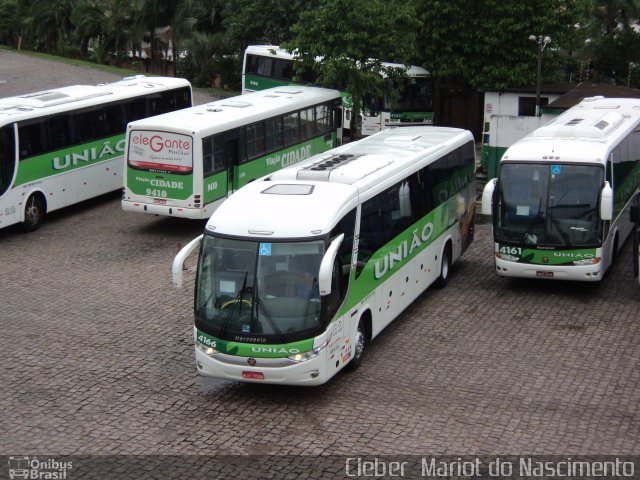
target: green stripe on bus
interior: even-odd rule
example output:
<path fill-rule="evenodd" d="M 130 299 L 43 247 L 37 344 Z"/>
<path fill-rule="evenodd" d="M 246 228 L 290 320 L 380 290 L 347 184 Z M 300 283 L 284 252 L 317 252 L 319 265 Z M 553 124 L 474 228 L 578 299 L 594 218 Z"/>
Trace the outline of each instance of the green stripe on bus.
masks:
<path fill-rule="evenodd" d="M 25 158 L 20 160 L 18 172 L 14 185 L 18 186 L 52 176 L 71 171 L 84 167 L 123 156 L 125 148 L 125 142 L 124 133 L 114 136 L 105 138 L 100 140 L 46 153 L 41 155 Z"/>
<path fill-rule="evenodd" d="M 497 243 L 499 253 L 512 257 L 512 261 L 519 263 L 538 265 L 569 266 L 573 266 L 575 261 L 588 261 L 596 258 L 596 248 L 582 249 L 541 250 L 519 247 Z"/>
<path fill-rule="evenodd" d="M 196 341 L 204 345 L 215 349 L 219 352 L 224 354 L 247 357 L 264 358 L 283 358 L 297 354 L 307 352 L 313 349 L 314 338 L 301 341 L 283 344 L 251 344 L 225 341 L 196 329 Z"/>

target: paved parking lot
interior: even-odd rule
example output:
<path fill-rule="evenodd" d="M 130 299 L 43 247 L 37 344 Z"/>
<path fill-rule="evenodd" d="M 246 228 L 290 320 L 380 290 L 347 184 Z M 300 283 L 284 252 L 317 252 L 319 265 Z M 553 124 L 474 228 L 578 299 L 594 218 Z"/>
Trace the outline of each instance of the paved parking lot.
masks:
<path fill-rule="evenodd" d="M 173 290 L 169 273 L 176 250 L 201 232 L 205 223 L 122 212 L 118 192 L 49 215 L 42 229 L 27 235 L 12 227 L 0 231 L 0 455 L 259 455 L 347 456 L 352 455 L 640 455 L 640 288 L 632 276 L 630 241 L 606 279 L 600 285 L 501 279 L 493 273 L 491 233 L 489 225 L 478 225 L 474 244 L 454 269 L 450 283 L 444 290 L 429 290 L 369 346 L 363 365 L 357 372 L 340 374 L 324 387 L 308 388 L 253 385 L 203 379 L 195 375 L 192 332 L 193 270 L 187 272 L 185 289 Z M 280 476 L 255 475 L 247 478 L 308 478 L 282 470 Z M 337 473 L 317 473 L 316 478 L 344 478 Z"/>

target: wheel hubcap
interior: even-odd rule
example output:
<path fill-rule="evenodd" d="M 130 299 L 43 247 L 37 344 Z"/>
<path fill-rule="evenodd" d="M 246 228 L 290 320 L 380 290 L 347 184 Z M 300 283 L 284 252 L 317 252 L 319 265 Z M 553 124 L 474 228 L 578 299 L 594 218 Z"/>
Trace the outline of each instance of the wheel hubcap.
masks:
<path fill-rule="evenodd" d="M 362 330 L 358 328 L 356 339 L 355 354 L 355 358 L 360 358 L 362 355 L 364 348 L 364 334 Z"/>

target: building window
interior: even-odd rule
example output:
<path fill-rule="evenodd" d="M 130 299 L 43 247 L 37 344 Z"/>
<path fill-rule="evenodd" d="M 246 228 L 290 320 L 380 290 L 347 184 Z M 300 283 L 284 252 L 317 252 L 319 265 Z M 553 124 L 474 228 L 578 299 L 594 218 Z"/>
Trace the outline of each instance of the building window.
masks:
<path fill-rule="evenodd" d="M 518 102 L 518 116 L 535 116 L 536 110 L 536 97 L 519 97 Z M 545 106 L 549 103 L 549 97 L 540 97 L 540 104 L 541 108 Z"/>

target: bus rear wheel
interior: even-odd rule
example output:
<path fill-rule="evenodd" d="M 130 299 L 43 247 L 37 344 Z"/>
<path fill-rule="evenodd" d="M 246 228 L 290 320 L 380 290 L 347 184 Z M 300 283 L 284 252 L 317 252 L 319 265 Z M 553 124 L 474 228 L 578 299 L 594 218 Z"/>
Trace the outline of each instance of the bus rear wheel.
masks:
<path fill-rule="evenodd" d="M 23 230 L 28 232 L 36 230 L 43 223 L 46 212 L 44 202 L 40 195 L 34 194 L 29 197 L 26 204 L 25 215 L 25 219 L 22 225 Z"/>

